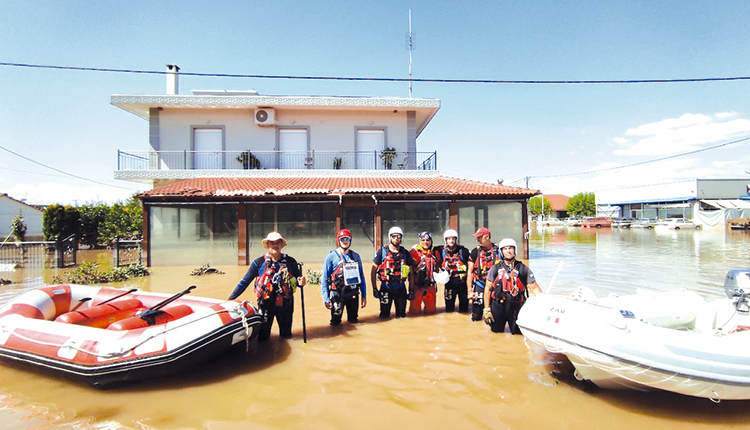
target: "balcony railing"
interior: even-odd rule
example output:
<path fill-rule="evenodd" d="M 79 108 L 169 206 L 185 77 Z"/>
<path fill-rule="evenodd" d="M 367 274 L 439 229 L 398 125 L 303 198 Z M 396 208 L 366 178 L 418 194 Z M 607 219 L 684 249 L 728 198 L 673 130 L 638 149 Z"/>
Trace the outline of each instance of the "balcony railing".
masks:
<path fill-rule="evenodd" d="M 395 152 L 392 157 L 383 157 L 381 151 L 209 151 L 128 151 L 118 150 L 118 170 L 236 170 L 260 169 L 361 170 L 437 170 L 437 152 Z"/>

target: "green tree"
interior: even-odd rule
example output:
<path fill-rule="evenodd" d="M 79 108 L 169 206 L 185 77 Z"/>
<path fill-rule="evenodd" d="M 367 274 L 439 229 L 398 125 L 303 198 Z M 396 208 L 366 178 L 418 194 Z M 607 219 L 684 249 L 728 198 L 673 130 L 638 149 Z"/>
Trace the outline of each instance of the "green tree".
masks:
<path fill-rule="evenodd" d="M 105 221 L 100 229 L 99 240 L 110 244 L 116 237 L 124 238 L 125 237 L 134 237 L 142 235 L 142 223 L 143 211 L 139 200 L 131 196 L 125 204 L 117 203 L 113 204 L 109 209 Z"/>
<path fill-rule="evenodd" d="M 583 192 L 575 195 L 569 199 L 565 209 L 570 215 L 579 217 L 588 216 L 595 216 L 596 212 L 595 193 L 589 192 Z"/>
<path fill-rule="evenodd" d="M 19 212 L 12 221 L 10 225 L 10 229 L 11 233 L 15 238 L 16 242 L 23 242 L 27 231 L 27 227 L 25 221 L 21 212 Z"/>
<path fill-rule="evenodd" d="M 102 203 L 85 205 L 78 208 L 81 216 L 80 239 L 81 244 L 87 245 L 93 247 L 100 245 L 106 244 L 106 241 L 101 240 L 100 235 L 100 230 L 105 223 L 111 208 Z"/>
<path fill-rule="evenodd" d="M 64 239 L 72 235 L 80 236 L 81 219 L 78 209 L 74 207 L 55 204 L 47 207 L 43 215 L 43 234 L 46 240 Z"/>
<path fill-rule="evenodd" d="M 535 196 L 529 199 L 528 209 L 531 214 L 535 216 L 542 214 L 542 209 L 544 212 L 544 216 L 547 217 L 553 212 L 550 201 L 546 197 L 542 196 Z"/>

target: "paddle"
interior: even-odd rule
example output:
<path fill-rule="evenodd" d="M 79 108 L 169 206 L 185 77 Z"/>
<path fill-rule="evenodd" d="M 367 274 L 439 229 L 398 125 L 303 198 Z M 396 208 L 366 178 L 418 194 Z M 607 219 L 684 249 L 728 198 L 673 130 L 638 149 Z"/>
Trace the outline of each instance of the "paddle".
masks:
<path fill-rule="evenodd" d="M 79 303 L 69 312 L 73 312 L 77 310 L 82 304 L 91 300 L 93 299 L 90 297 L 86 297 L 81 299 L 80 298 Z"/>
<path fill-rule="evenodd" d="M 99 303 L 98 305 L 102 305 L 110 302 L 117 299 L 129 294 L 139 290 L 137 288 L 133 288 L 124 293 L 121 294 L 108 299 Z"/>
<path fill-rule="evenodd" d="M 307 341 L 306 328 L 305 308 L 304 293 L 304 286 L 300 286 L 301 294 L 302 319 L 303 329 L 303 343 L 307 344 L 306 343 Z M 304 263 L 298 262 L 298 265 L 300 273 L 303 274 L 302 270 L 303 264 Z"/>
<path fill-rule="evenodd" d="M 150 325 L 155 325 L 155 317 L 161 313 L 160 309 L 170 303 L 185 295 L 190 293 L 197 286 L 190 286 L 190 287 L 181 292 L 176 294 L 153 306 L 145 310 L 141 313 L 138 316 L 145 321 Z"/>

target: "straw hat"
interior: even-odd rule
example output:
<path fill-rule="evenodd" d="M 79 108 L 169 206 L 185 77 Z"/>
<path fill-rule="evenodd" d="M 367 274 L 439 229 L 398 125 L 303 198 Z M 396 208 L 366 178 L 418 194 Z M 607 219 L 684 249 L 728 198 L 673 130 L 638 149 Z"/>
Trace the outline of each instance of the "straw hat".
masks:
<path fill-rule="evenodd" d="M 280 240 L 282 241 L 282 245 L 281 249 L 287 245 L 287 241 L 282 237 L 280 233 L 276 232 L 272 232 L 268 234 L 266 238 L 262 240 L 262 244 L 264 248 L 268 249 L 268 243 Z"/>

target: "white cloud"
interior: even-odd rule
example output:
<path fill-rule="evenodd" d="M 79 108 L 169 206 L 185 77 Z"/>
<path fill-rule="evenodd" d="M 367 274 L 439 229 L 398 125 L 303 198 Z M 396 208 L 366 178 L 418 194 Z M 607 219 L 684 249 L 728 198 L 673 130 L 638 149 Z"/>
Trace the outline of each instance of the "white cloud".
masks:
<path fill-rule="evenodd" d="M 719 113 L 711 116 L 699 114 L 686 114 L 680 117 L 643 125 L 626 131 L 625 135 L 639 138 L 631 146 L 614 151 L 614 154 L 620 156 L 651 156 L 672 155 L 701 149 L 715 143 L 750 133 L 750 120 L 740 118 L 734 113 Z M 623 136 L 615 139 L 623 139 Z"/>

